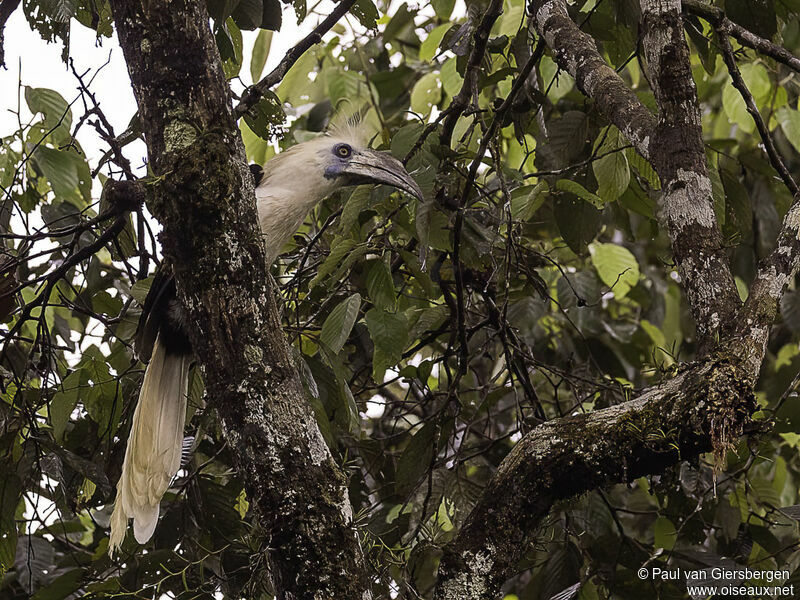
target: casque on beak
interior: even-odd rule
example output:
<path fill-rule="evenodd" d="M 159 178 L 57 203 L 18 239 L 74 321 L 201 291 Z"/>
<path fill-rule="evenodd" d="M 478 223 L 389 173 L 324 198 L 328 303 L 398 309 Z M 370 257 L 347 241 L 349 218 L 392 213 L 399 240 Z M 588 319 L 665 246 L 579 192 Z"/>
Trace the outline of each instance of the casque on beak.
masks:
<path fill-rule="evenodd" d="M 388 185 L 409 193 L 418 199 L 423 201 L 423 193 L 415 181 L 406 170 L 402 163 L 388 153 L 367 149 L 354 154 L 340 173 L 348 178 L 349 183 L 355 184 L 372 183 Z"/>

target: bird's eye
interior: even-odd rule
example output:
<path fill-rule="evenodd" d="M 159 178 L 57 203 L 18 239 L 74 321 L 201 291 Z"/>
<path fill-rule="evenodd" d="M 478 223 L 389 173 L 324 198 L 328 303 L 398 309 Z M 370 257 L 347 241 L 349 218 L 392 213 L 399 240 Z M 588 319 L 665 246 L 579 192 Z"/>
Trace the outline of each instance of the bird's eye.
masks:
<path fill-rule="evenodd" d="M 334 152 L 338 157 L 343 158 L 349 158 L 352 153 L 352 149 L 349 145 L 345 144 L 339 144 L 334 148 Z"/>

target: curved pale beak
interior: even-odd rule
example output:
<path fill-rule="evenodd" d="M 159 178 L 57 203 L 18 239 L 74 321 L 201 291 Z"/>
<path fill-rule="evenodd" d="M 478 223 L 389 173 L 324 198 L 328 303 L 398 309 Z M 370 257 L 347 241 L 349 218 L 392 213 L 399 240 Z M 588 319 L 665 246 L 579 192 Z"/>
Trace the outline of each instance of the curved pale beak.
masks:
<path fill-rule="evenodd" d="M 348 183 L 355 185 L 367 183 L 385 184 L 394 187 L 414 196 L 419 200 L 423 201 L 423 193 L 417 184 L 407 171 L 401 162 L 388 153 L 367 149 L 353 155 L 340 173 L 348 179 Z"/>

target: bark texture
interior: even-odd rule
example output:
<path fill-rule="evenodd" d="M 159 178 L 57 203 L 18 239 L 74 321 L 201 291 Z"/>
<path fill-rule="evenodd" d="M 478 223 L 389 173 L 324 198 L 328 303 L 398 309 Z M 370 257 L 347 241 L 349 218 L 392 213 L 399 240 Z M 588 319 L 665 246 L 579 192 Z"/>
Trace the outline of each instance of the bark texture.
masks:
<path fill-rule="evenodd" d="M 723 328 L 732 324 L 740 301 L 722 242 L 722 237 L 714 211 L 711 181 L 708 174 L 696 88 L 692 77 L 688 46 L 684 36 L 680 0 L 641 0 L 642 20 L 641 34 L 652 87 L 659 109 L 659 122 L 654 135 L 651 161 L 662 183 L 661 212 L 669 231 L 673 253 L 695 323 L 700 354 L 707 352 L 716 344 Z"/>
<path fill-rule="evenodd" d="M 733 334 L 725 343 L 732 348 L 754 378 L 759 372 L 764 356 L 771 326 L 777 315 L 780 300 L 788 284 L 794 277 L 800 265 L 800 201 L 797 197 L 784 218 L 775 249 L 760 263 L 756 277 L 751 285 L 748 297 L 738 316 Z"/>
<path fill-rule="evenodd" d="M 680 460 L 713 450 L 719 459 L 747 426 L 756 407 L 751 381 L 746 371 L 727 358 L 719 357 L 689 366 L 665 383 L 645 390 L 631 401 L 594 412 L 549 421 L 525 436 L 506 457 L 486 488 L 490 493 L 485 494 L 470 514 L 453 543 L 446 547 L 440 565 L 436 600 L 491 599 L 498 596 L 502 583 L 516 572 L 516 563 L 522 558 L 537 527 L 555 502 L 609 484 L 627 482 L 646 474 L 657 474 Z"/>
<path fill-rule="evenodd" d="M 289 354 L 270 287 L 264 249 L 258 230 L 252 182 L 204 2 L 119 0 L 113 3 L 114 16 L 140 112 L 154 178 L 152 211 L 163 226 L 162 242 L 165 255 L 173 265 L 179 296 L 194 324 L 191 337 L 199 363 L 204 367 L 209 400 L 219 414 L 249 499 L 267 536 L 264 546 L 278 599 L 363 599 L 369 597 L 364 563 L 354 530 L 345 477 L 332 458 L 320 434 Z"/>
<path fill-rule="evenodd" d="M 531 0 L 528 5 L 538 31 L 543 37 L 554 54 L 554 58 L 560 67 L 572 75 L 581 91 L 594 100 L 597 109 L 611 121 L 628 139 L 642 156 L 649 158 L 652 145 L 652 137 L 657 124 L 655 118 L 616 72 L 603 59 L 599 53 L 593 38 L 579 29 L 569 16 L 564 0 Z"/>

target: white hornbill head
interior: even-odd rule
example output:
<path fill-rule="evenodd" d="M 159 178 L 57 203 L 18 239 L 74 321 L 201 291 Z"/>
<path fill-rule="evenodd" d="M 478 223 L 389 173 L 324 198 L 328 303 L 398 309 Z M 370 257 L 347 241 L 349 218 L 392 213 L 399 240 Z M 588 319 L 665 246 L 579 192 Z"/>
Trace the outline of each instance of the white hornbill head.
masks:
<path fill-rule="evenodd" d="M 339 187 L 366 184 L 383 184 L 391 186 L 410 194 L 420 200 L 424 199 L 422 191 L 400 161 L 387 152 L 373 150 L 360 140 L 357 132 L 338 133 L 334 132 L 296 145 L 276 156 L 264 166 L 251 165 L 257 188 L 262 189 L 273 187 L 282 188 L 291 187 L 294 196 L 302 190 L 309 196 L 320 199 Z"/>
<path fill-rule="evenodd" d="M 256 193 L 259 222 L 267 245 L 268 262 L 272 262 L 285 242 L 301 225 L 309 211 L 321 200 L 341 187 L 364 184 L 386 184 L 423 200 L 422 191 L 400 161 L 385 152 L 370 149 L 356 128 L 334 130 L 330 133 L 296 145 L 277 155 L 266 163 L 262 170 L 253 167 L 256 184 Z"/>

